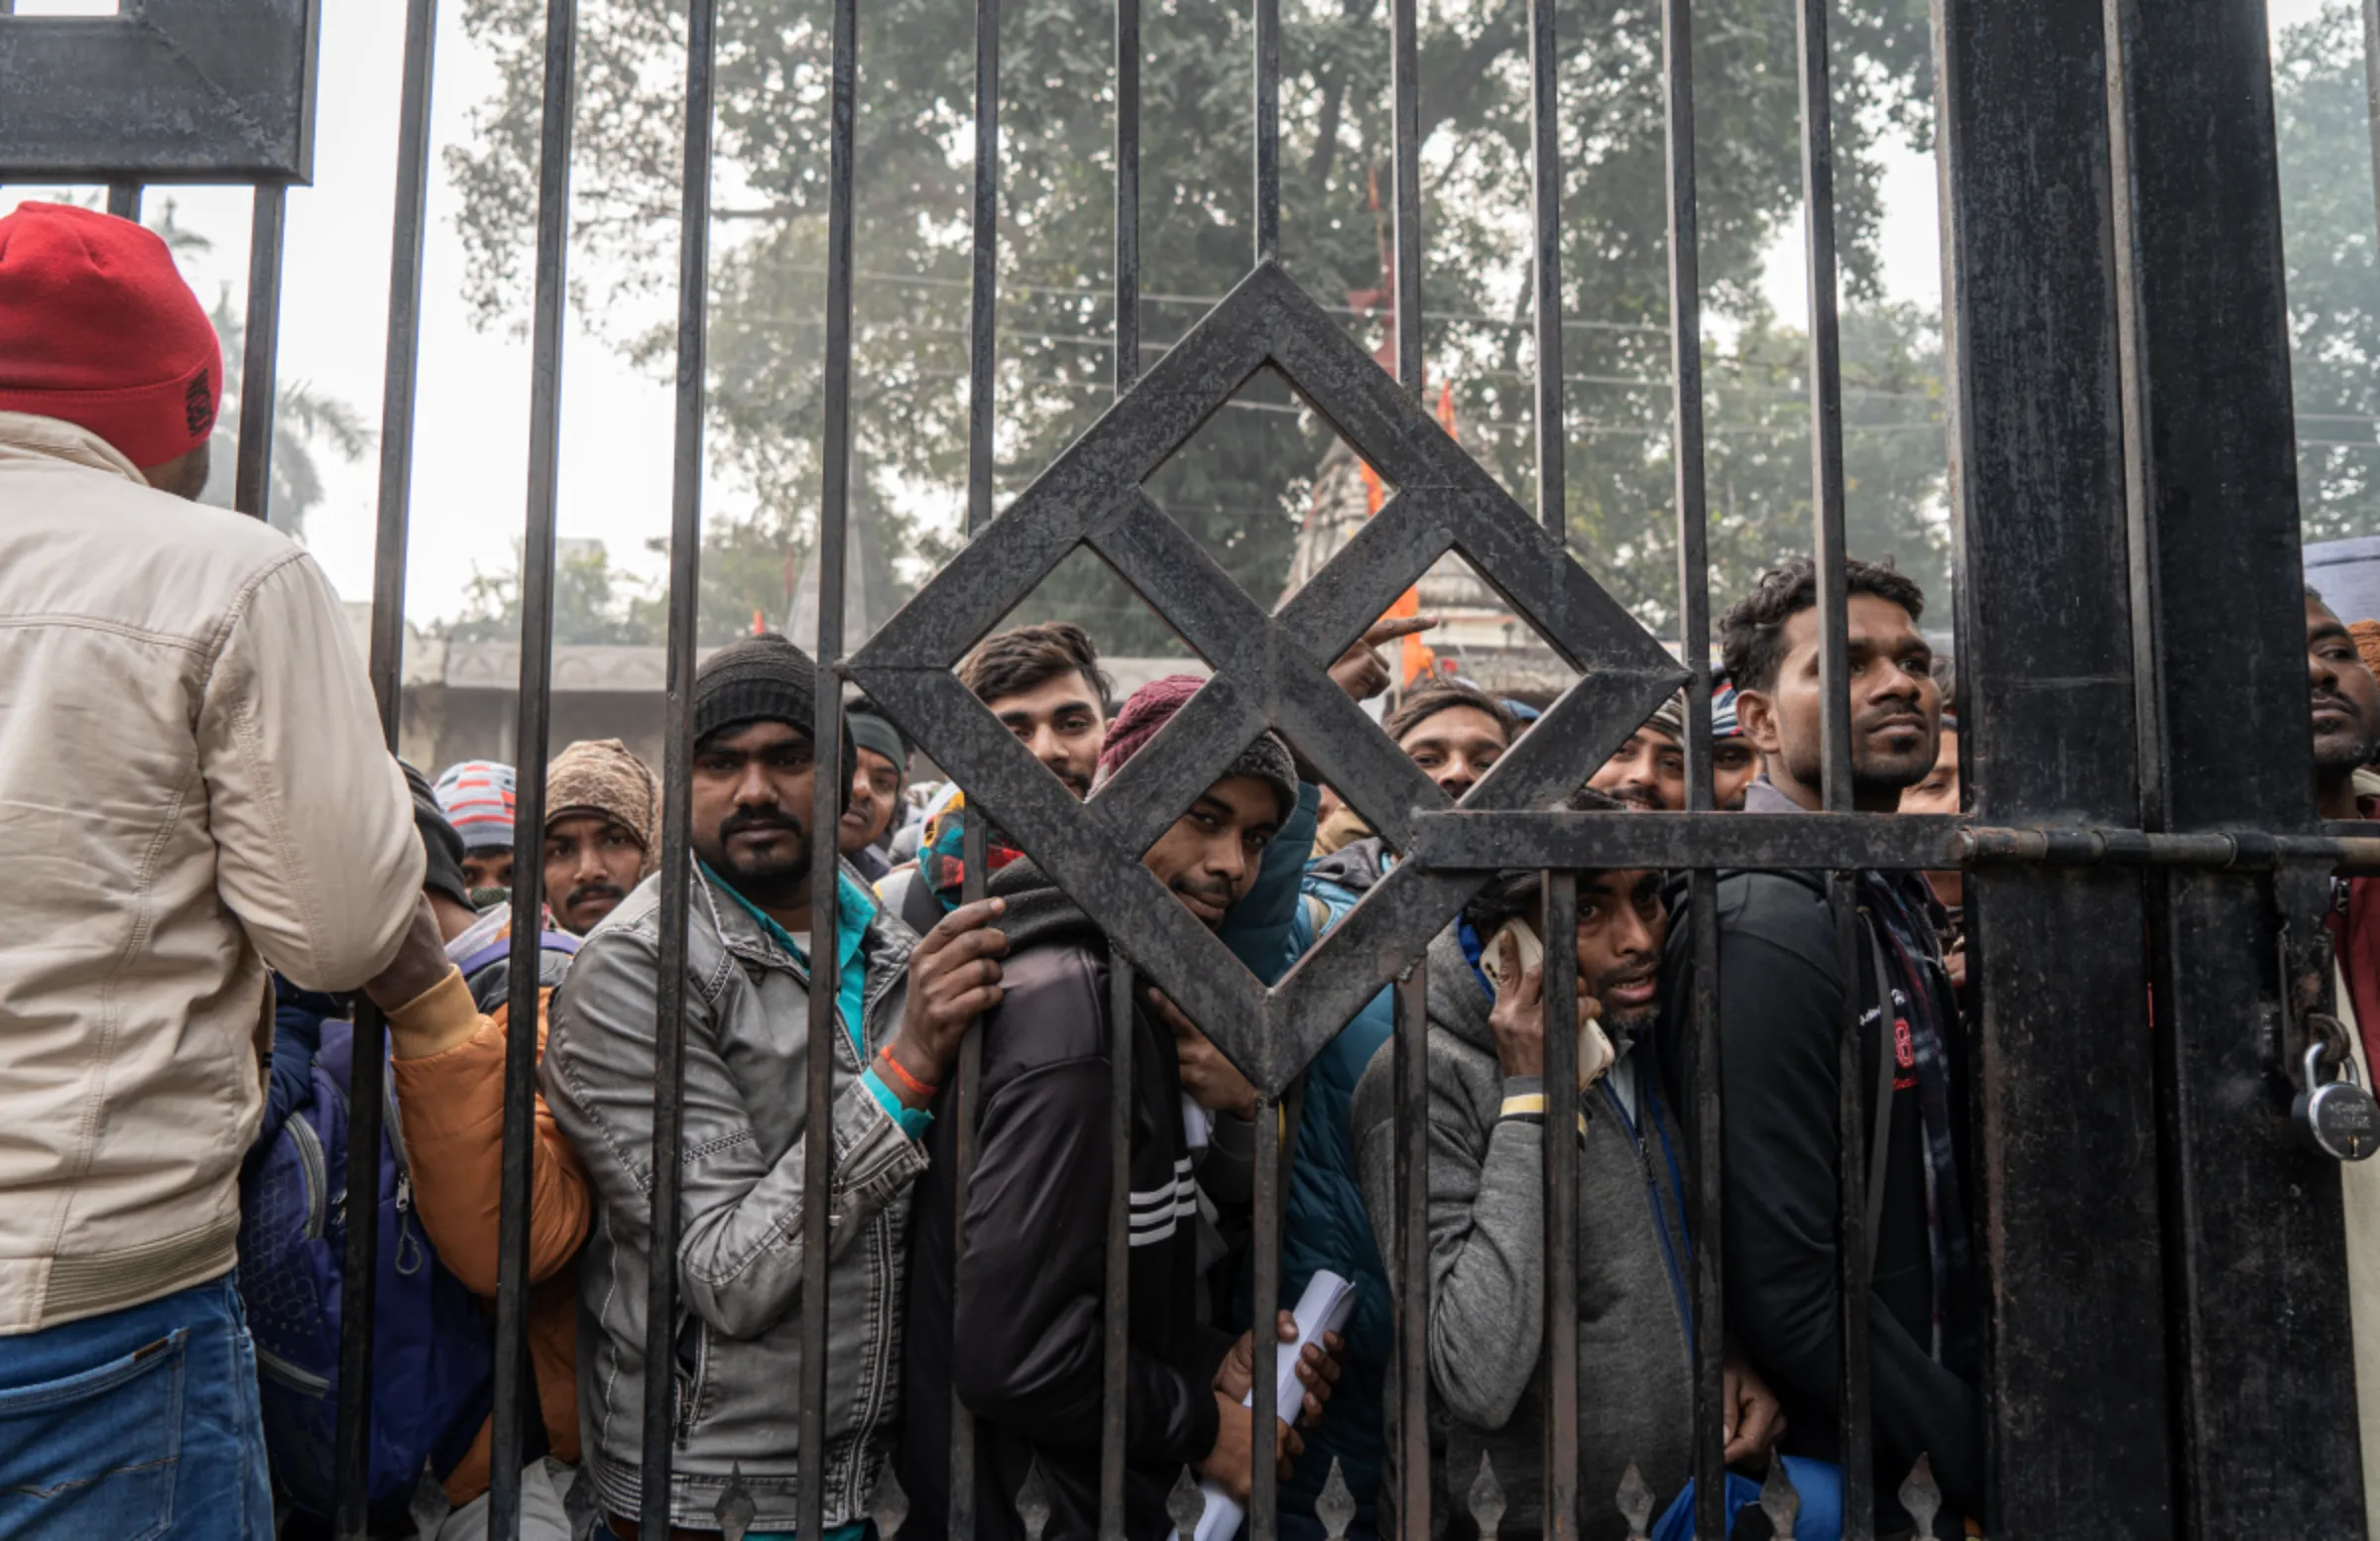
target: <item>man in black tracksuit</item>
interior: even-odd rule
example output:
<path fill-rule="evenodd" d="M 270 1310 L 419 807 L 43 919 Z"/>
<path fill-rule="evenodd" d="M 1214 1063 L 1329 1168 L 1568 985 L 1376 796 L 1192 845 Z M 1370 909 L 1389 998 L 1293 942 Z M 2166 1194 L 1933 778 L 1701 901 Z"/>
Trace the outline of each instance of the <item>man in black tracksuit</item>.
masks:
<path fill-rule="evenodd" d="M 1859 968 L 1844 979 L 1823 874 L 1724 873 L 1718 890 L 1726 1318 L 1730 1337 L 1778 1394 L 1788 1420 L 1785 1453 L 1839 1460 L 1840 1351 L 1838 1267 L 1839 1045 L 1848 992 L 1863 1003 L 1862 1146 L 1875 1169 L 1877 1083 L 1890 1075 L 1880 1197 L 1871 1189 L 1871 1401 L 1878 1532 L 1908 1529 L 1894 1495 L 1920 1454 L 1929 1455 L 1952 1513 L 1980 1517 L 1983 1413 L 1965 1053 L 1955 1000 L 1927 912 L 1932 899 L 1916 875 L 1860 872 L 1857 882 Z M 1722 622 L 1726 670 L 1737 683 L 1743 729 L 1765 759 L 1765 776 L 1748 790 L 1746 813 L 1792 813 L 1821 807 L 1820 637 L 1813 563 L 1802 557 L 1770 571 Z M 1859 812 L 1888 812 L 1935 765 L 1941 702 L 1918 622 L 1923 593 L 1893 568 L 1847 562 L 1853 803 Z M 1671 935 L 1663 995 L 1673 1018 L 1663 1033 L 1677 1107 L 1692 1112 L 1677 1056 L 1690 1037 L 1692 939 L 1683 924 Z M 1879 968 L 1891 991 L 1891 1011 L 1877 1012 Z"/>
<path fill-rule="evenodd" d="M 1137 1538 L 1171 1534 L 1165 1500 L 1185 1464 L 1240 1495 L 1250 1482 L 1249 1348 L 1198 1320 L 1195 1181 L 1173 1029 L 1154 1001 L 1144 1002 L 1129 1023 L 1110 1022 L 1109 949 L 1096 923 L 1027 860 L 995 874 L 990 891 L 1005 901 L 1001 1004 L 984 1016 L 977 1156 L 968 1191 L 964 1253 L 952 1264 L 956 1119 L 938 1116 L 931 1129 L 931 1163 L 914 1196 L 906 1293 L 901 1482 L 912 1502 L 908 1527 L 927 1537 L 947 1533 L 952 1389 L 978 1418 L 976 1533 L 990 1541 L 1023 1535 L 1014 1500 L 1036 1459 L 1051 1511 L 1047 1536 L 1088 1537 L 1097 1531 L 1104 1373 L 1102 1314 L 1109 1180 L 1110 1033 L 1134 1033 L 1127 1403 L 1127 1532 Z M 1262 848 L 1297 803 L 1297 776 L 1286 746 L 1264 734 L 1141 860 L 1189 909 L 1212 927 L 1254 882 Z M 1102 780 L 1151 737 L 1198 683 L 1159 680 L 1126 703 L 1099 761 Z M 1311 1348 L 1301 1368 L 1308 1416 L 1318 1414 L 1337 1366 Z"/>

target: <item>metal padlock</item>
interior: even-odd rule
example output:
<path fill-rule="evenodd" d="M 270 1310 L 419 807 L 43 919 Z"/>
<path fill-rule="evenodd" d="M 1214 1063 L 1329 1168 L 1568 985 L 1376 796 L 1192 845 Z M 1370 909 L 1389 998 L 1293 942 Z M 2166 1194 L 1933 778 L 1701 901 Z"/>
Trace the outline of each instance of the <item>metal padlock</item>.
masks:
<path fill-rule="evenodd" d="M 2327 1082 L 2321 1081 L 2323 1045 L 2318 1042 L 2308 1048 L 2305 1061 L 2306 1089 L 2295 1098 L 2292 1113 L 2299 1134 L 2314 1150 L 2342 1162 L 2365 1160 L 2380 1150 L 2380 1103 L 2355 1081 L 2352 1056 L 2341 1057 L 2342 1080 Z"/>

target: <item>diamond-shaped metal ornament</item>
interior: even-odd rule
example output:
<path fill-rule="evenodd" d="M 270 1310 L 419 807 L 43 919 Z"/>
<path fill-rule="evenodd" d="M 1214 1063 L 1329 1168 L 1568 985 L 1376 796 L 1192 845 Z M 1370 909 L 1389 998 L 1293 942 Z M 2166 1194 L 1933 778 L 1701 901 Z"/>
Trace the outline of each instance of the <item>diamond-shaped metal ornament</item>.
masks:
<path fill-rule="evenodd" d="M 1932 1541 L 1936 1534 L 1934 1523 L 1943 1506 L 1943 1499 L 1931 1468 L 1930 1455 L 1921 1453 L 1898 1492 L 1899 1501 L 1916 1523 L 1914 1541 Z"/>
<path fill-rule="evenodd" d="M 1632 1460 L 1627 1466 L 1621 1482 L 1615 1491 L 1616 1505 L 1629 1528 L 1629 1541 L 1644 1541 L 1654 1502 L 1654 1494 L 1645 1482 L 1637 1465 Z"/>
<path fill-rule="evenodd" d="M 1185 1464 L 1169 1493 L 1165 1511 L 1175 1527 L 1177 1541 L 1193 1541 L 1206 1506 L 1206 1498 L 1200 1482 L 1190 1467 Z"/>
<path fill-rule="evenodd" d="M 1031 1461 L 1024 1481 L 1020 1486 L 1015 1501 L 1015 1507 L 1027 1541 L 1040 1541 L 1051 1517 L 1051 1505 L 1037 1454 Z"/>
<path fill-rule="evenodd" d="M 1773 1535 L 1783 1541 L 1794 1536 L 1801 1506 L 1801 1499 L 1788 1474 L 1783 1459 L 1774 1459 L 1771 1463 L 1759 1496 L 1759 1506 L 1771 1523 Z"/>
<path fill-rule="evenodd" d="M 850 659 L 847 671 L 1037 865 L 1100 921 L 1118 947 L 1262 1090 L 1276 1096 L 1397 969 L 1412 960 L 1488 879 L 1400 864 L 1269 993 L 1139 864 L 1138 857 L 1266 727 L 1281 732 L 1394 849 L 1412 849 L 1413 815 L 1452 805 L 1328 676 L 1328 665 L 1448 550 L 1458 550 L 1582 677 L 1465 798 L 1464 807 L 1511 811 L 1544 806 L 1583 782 L 1687 673 L 1458 442 L 1279 268 L 1265 262 L 1239 285 Z M 1081 804 L 955 678 L 956 662 L 1078 545 L 1089 544 L 1214 666 L 1214 676 L 1095 798 Z M 1265 613 L 1143 490 L 1142 482 L 1256 374 L 1271 368 L 1395 489 L 1375 516 L 1277 615 Z"/>
<path fill-rule="evenodd" d="M 718 1520 L 725 1541 L 743 1541 L 757 1513 L 757 1504 L 743 1479 L 739 1462 L 731 1465 L 731 1477 L 714 1507 L 714 1515 Z"/>
<path fill-rule="evenodd" d="M 865 1506 L 875 1528 L 877 1541 L 893 1541 L 909 1514 L 909 1499 L 897 1478 L 894 1461 L 887 1461 Z"/>
<path fill-rule="evenodd" d="M 1483 1541 L 1494 1541 L 1507 1506 L 1506 1497 L 1499 1481 L 1493 1472 L 1488 1454 L 1483 1450 L 1478 1473 L 1467 1495 L 1473 1520 Z"/>
<path fill-rule="evenodd" d="M 1323 1524 L 1328 1541 L 1344 1541 L 1357 1513 L 1356 1501 L 1344 1479 L 1340 1459 L 1334 1455 L 1326 1482 L 1316 1498 L 1315 1517 Z"/>

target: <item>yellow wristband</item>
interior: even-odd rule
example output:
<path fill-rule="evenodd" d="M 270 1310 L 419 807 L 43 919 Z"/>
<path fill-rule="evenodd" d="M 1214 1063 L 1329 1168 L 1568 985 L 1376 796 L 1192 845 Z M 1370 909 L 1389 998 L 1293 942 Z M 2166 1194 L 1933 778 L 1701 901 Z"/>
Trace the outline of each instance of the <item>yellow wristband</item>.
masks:
<path fill-rule="evenodd" d="M 1503 1098 L 1500 1109 L 1500 1116 L 1506 1117 L 1523 1116 L 1543 1117 L 1546 1111 L 1546 1099 L 1543 1093 L 1513 1095 Z"/>

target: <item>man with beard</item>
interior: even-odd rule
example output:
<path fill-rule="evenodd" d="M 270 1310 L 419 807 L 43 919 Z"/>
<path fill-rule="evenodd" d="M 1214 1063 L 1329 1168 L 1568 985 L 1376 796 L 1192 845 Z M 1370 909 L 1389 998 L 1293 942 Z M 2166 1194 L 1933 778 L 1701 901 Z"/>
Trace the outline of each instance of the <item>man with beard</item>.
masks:
<path fill-rule="evenodd" d="M 555 757 L 548 770 L 543 854 L 543 885 L 555 923 L 565 932 L 583 937 L 616 908 L 633 888 L 655 869 L 658 859 L 659 783 L 653 771 L 618 740 L 574 742 Z"/>
<path fill-rule="evenodd" d="M 899 1270 L 909 1189 L 926 1165 L 927 1107 L 970 1017 L 1000 1002 L 1002 933 L 986 928 L 1000 901 L 960 907 L 919 942 L 844 871 L 833 936 L 812 938 L 810 863 L 833 856 L 809 827 L 815 775 L 852 776 L 848 750 L 819 767 L 810 736 L 817 681 L 812 661 L 781 635 L 746 638 L 707 658 L 696 674 L 691 797 L 694 867 L 644 883 L 587 941 L 552 1004 L 552 1035 L 539 1078 L 557 1123 L 582 1157 L 598 1206 L 580 1269 L 582 1351 L 577 1364 L 586 1471 L 615 1534 L 636 1541 L 646 1377 L 670 1374 L 691 1400 L 681 1413 L 670 1503 L 673 1526 L 710 1530 L 727 1487 L 738 1480 L 754 1501 L 753 1531 L 792 1530 L 802 1482 L 821 1483 L 826 1541 L 858 1537 L 865 1505 L 891 1453 L 899 1376 Z M 661 882 L 687 883 L 692 907 L 685 948 L 680 1238 L 673 1257 L 653 1258 L 650 1189 Z M 805 1473 L 791 1432 L 800 1411 L 802 1314 L 828 1302 L 824 1468 Z M 644 1311 L 650 1268 L 674 1267 L 683 1317 L 674 1363 L 647 1363 Z M 825 1298 L 804 1299 L 804 1201 L 830 1206 L 832 1258 Z M 806 1126 L 810 1031 L 833 1032 L 832 1128 Z M 809 1019 L 811 959 L 835 959 L 838 1008 L 831 1023 Z M 805 1193 L 806 1140 L 833 1140 L 831 1192 Z"/>
<path fill-rule="evenodd" d="M 1488 1458 L 1507 1497 L 1502 1536 L 1541 1534 L 1546 1405 L 1543 1159 L 1546 1114 L 1542 967 L 1522 954 L 1544 931 L 1539 872 L 1504 872 L 1430 948 L 1427 976 L 1431 1288 L 1428 1300 L 1398 1305 L 1427 1311 L 1433 1432 L 1445 1439 L 1444 1471 L 1462 1487 Z M 1578 1178 L 1579 1490 L 1587 1494 L 1582 1537 L 1617 1541 L 1626 1528 L 1606 1501 L 1632 1462 L 1664 1502 L 1685 1485 L 1693 1467 L 1693 1358 L 1687 1278 L 1693 1260 L 1680 1181 L 1685 1145 L 1647 1061 L 1660 1007 L 1659 972 L 1668 919 L 1658 871 L 1591 871 L 1578 874 L 1577 946 L 1581 1097 Z M 1356 1092 L 1355 1128 L 1363 1189 L 1375 1233 L 1395 1255 L 1397 1127 L 1394 1054 L 1377 1054 Z M 1762 1455 L 1782 1431 L 1776 1402 L 1755 1375 L 1730 1363 L 1726 1378 L 1729 1461 Z M 1568 801 L 1574 811 L 1618 810 L 1617 799 L 1584 788 Z"/>
<path fill-rule="evenodd" d="M 1979 1514 L 1982 1482 L 1981 1327 L 1969 1183 L 1968 1073 L 1923 882 L 1913 874 L 1857 873 L 1858 968 L 1842 974 L 1825 874 L 1801 872 L 1723 873 L 1718 897 L 1727 1329 L 1747 1360 L 1776 1390 L 1789 1419 L 1788 1454 L 1837 1460 L 1840 1377 L 1838 1251 L 1839 1045 L 1847 1008 L 1863 1011 L 1859 1087 L 1869 1185 L 1871 1396 L 1878 1531 L 1906 1524 L 1894 1495 L 1919 1455 L 1926 1454 L 1954 1512 Z M 1767 770 L 1746 795 L 1746 812 L 1788 815 L 1822 807 L 1821 622 L 1814 562 L 1798 557 L 1768 571 L 1721 623 L 1726 670 L 1739 689 L 1738 713 Z M 1853 806 L 1863 813 L 1889 813 L 1935 767 L 1941 701 L 1919 622 L 1923 591 L 1890 565 L 1845 562 Z M 1665 1000 L 1690 1002 L 1694 950 L 1683 928 L 1670 939 Z M 1678 1056 L 1691 1033 L 1682 1016 L 1660 1034 L 1675 1102 L 1690 1112 Z"/>
<path fill-rule="evenodd" d="M 2310 585 L 2305 600 L 2316 800 L 2321 818 L 2354 821 L 2368 816 L 2354 785 L 2355 773 L 2380 753 L 2380 686 L 2361 657 L 2349 631 Z M 2368 1161 L 2342 1164 L 2341 1174 L 2350 1312 L 2357 1383 L 2368 1525 L 2380 1528 L 2380 1167 Z M 2338 960 L 2335 999 L 2358 1082 L 2369 1089 L 2380 1027 L 2380 880 L 2357 878 L 2336 884 L 2336 902 L 2328 921 Z"/>
<path fill-rule="evenodd" d="M 1046 1535 L 1083 1538 L 1096 1533 L 1104 1374 L 1102 1354 L 1111 1078 L 1107 1046 L 1118 1031 L 1133 1034 L 1126 1532 L 1140 1539 L 1171 1534 L 1165 1497 L 1186 1463 L 1239 1496 L 1250 1486 L 1251 1414 L 1239 1400 L 1249 1387 L 1253 1346 L 1204 1325 L 1195 1300 L 1197 1202 L 1173 1031 L 1149 1005 L 1113 1019 L 1109 947 L 1093 919 L 1025 859 L 996 875 L 992 890 L 1007 901 L 1001 1001 L 984 1016 L 976 1163 L 968 1185 L 963 1247 L 954 1257 L 956 1123 L 935 1121 L 931 1167 L 918 1185 L 908 1280 L 901 1483 L 911 1498 L 910 1523 L 926 1536 L 944 1533 L 949 1509 L 951 1392 L 980 1420 L 975 1522 L 986 1539 L 1022 1536 L 1015 1496 L 1037 1462 L 1051 1512 Z M 1264 847 L 1296 806 L 1300 787 L 1288 748 L 1266 732 L 1143 854 L 1142 863 L 1201 923 L 1215 929 L 1254 884 Z M 1099 765 L 1104 777 L 1135 755 L 1201 684 L 1179 675 L 1142 688 L 1116 718 Z M 1310 1347 L 1298 1371 L 1308 1384 L 1305 1413 L 1317 1416 L 1337 1366 Z M 1295 1433 L 1283 1431 L 1281 1450 L 1296 1453 Z"/>

